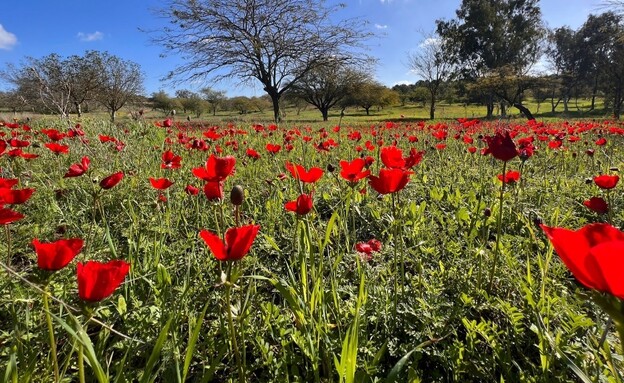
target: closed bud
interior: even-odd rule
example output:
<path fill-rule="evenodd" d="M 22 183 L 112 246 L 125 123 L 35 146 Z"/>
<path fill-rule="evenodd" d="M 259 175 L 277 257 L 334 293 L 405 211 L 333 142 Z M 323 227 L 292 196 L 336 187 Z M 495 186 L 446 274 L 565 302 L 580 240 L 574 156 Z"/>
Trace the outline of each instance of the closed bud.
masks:
<path fill-rule="evenodd" d="M 238 206 L 242 205 L 242 204 L 244 200 L 244 191 L 243 187 L 239 185 L 235 185 L 232 189 L 230 195 L 230 199 L 232 204 Z"/>
<path fill-rule="evenodd" d="M 491 215 L 491 209 L 489 208 L 485 208 L 483 212 L 484 217 L 490 217 Z"/>

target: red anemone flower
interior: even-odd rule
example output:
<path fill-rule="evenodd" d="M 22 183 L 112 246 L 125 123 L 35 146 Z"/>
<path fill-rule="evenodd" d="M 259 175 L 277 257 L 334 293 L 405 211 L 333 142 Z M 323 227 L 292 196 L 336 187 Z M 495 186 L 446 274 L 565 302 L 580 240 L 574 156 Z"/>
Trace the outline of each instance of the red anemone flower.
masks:
<path fill-rule="evenodd" d="M 91 302 L 98 302 L 110 296 L 124 280 L 130 269 L 130 264 L 122 260 L 113 260 L 106 263 L 94 261 L 89 261 L 84 264 L 79 262 L 77 265 L 77 270 L 78 290 L 80 299 Z"/>
<path fill-rule="evenodd" d="M 55 154 L 57 155 L 62 154 L 66 154 L 70 151 L 68 146 L 59 144 L 55 142 L 51 142 L 53 143 L 46 143 L 45 146 Z"/>
<path fill-rule="evenodd" d="M 63 268 L 72 261 L 75 257 L 82 249 L 84 242 L 82 239 L 77 238 L 67 239 L 63 239 L 48 243 L 41 243 L 36 237 L 32 242 L 33 246 L 38 257 L 38 267 L 43 270 L 54 271 L 59 270 Z"/>
<path fill-rule="evenodd" d="M 267 143 L 265 147 L 267 151 L 271 154 L 275 155 L 276 154 L 281 150 L 281 146 L 276 144 L 268 143 Z"/>
<path fill-rule="evenodd" d="M 381 168 L 378 176 L 369 175 L 369 185 L 380 194 L 387 194 L 397 192 L 404 188 L 409 181 L 409 176 L 413 172 L 400 169 L 391 169 Z"/>
<path fill-rule="evenodd" d="M 16 190 L 5 188 L 0 188 L 0 204 L 7 204 L 11 205 L 18 204 L 22 204 L 26 202 L 31 197 L 35 190 L 30 188 L 24 189 L 16 189 Z"/>
<path fill-rule="evenodd" d="M 150 177 L 149 180 L 153 188 L 157 189 L 158 190 L 164 190 L 168 188 L 173 185 L 174 182 L 171 181 L 166 178 L 162 178 L 156 179 Z"/>
<path fill-rule="evenodd" d="M 81 163 L 72 164 L 69 168 L 68 172 L 64 175 L 64 178 L 75 177 L 81 176 L 82 175 L 86 172 L 88 171 L 90 163 L 90 159 L 86 156 L 81 159 Z"/>
<path fill-rule="evenodd" d="M 499 180 L 506 184 L 513 184 L 520 180 L 520 173 L 517 171 L 511 170 L 504 174 L 500 174 L 497 176 Z"/>
<path fill-rule="evenodd" d="M 287 211 L 294 212 L 301 216 L 305 215 L 311 211 L 313 207 L 313 202 L 312 195 L 305 194 L 301 194 L 296 200 L 287 202 L 284 206 Z"/>
<path fill-rule="evenodd" d="M 323 174 L 323 170 L 317 167 L 312 167 L 307 172 L 302 165 L 294 164 L 287 161 L 286 166 L 287 169 L 295 179 L 300 180 L 305 183 L 315 183 L 321 178 Z"/>
<path fill-rule="evenodd" d="M 101 180 L 99 184 L 101 188 L 106 190 L 111 188 L 115 186 L 122 180 L 124 176 L 124 172 L 117 172 Z"/>
<path fill-rule="evenodd" d="M 223 199 L 224 189 L 222 181 L 208 181 L 204 186 L 203 190 L 206 197 L 209 201 L 219 200 Z"/>
<path fill-rule="evenodd" d="M 23 218 L 24 218 L 24 215 L 20 213 L 13 210 L 7 208 L 3 208 L 1 204 L 0 207 L 0 224 L 6 225 L 7 224 L 14 222 Z"/>
<path fill-rule="evenodd" d="M 593 178 L 594 181 L 596 185 L 602 189 L 604 189 L 608 190 L 614 188 L 617 184 L 619 180 L 619 176 L 617 175 L 601 175 Z"/>
<path fill-rule="evenodd" d="M 363 170 L 366 166 L 366 161 L 361 158 L 357 158 L 350 162 L 346 161 L 340 161 L 341 171 L 339 175 L 353 185 L 362 179 L 368 177 L 370 174 L 370 170 Z"/>
<path fill-rule="evenodd" d="M 624 300 L 624 279 L 621 275 L 621 256 L 624 252 L 624 233 L 609 224 L 601 223 L 587 225 L 576 231 L 563 228 L 541 226 L 560 258 L 578 281 L 586 287 L 610 294 Z"/>
<path fill-rule="evenodd" d="M 174 153 L 169 150 L 162 154 L 162 158 L 161 169 L 177 169 L 181 167 L 181 163 L 182 157 L 174 154 Z"/>
<path fill-rule="evenodd" d="M 222 261 L 237 261 L 243 258 L 249 251 L 261 226 L 259 225 L 247 225 L 228 229 L 225 234 L 225 243 L 216 235 L 209 231 L 205 230 L 200 231 L 200 236 L 210 249 L 217 260 Z"/>
<path fill-rule="evenodd" d="M 192 171 L 195 176 L 205 181 L 224 181 L 234 170 L 236 160 L 233 156 L 217 157 L 211 154 L 203 167 L 194 168 Z"/>
<path fill-rule="evenodd" d="M 518 154 L 516 146 L 509 133 L 510 132 L 503 132 L 505 133 L 499 131 L 493 136 L 484 137 L 488 147 L 485 153 L 491 153 L 494 158 L 501 160 L 505 162 L 510 160 L 517 156 Z"/>
<path fill-rule="evenodd" d="M 0 188 L 11 188 L 16 185 L 19 181 L 18 179 L 12 179 L 4 178 L 0 177 Z"/>
<path fill-rule="evenodd" d="M 256 160 L 260 158 L 260 154 L 255 150 L 251 148 L 248 148 L 246 151 L 246 155 L 251 158 Z"/>
<path fill-rule="evenodd" d="M 405 167 L 405 159 L 404 161 L 402 150 L 394 146 L 389 146 L 381 148 L 381 159 L 384 165 L 389 168 L 398 168 L 400 169 Z"/>
<path fill-rule="evenodd" d="M 583 203 L 587 208 L 599 214 L 603 214 L 607 213 L 609 209 L 607 203 L 603 198 L 599 197 L 592 197 L 588 200 L 585 200 Z"/>
<path fill-rule="evenodd" d="M 607 141 L 604 137 L 602 137 L 595 141 L 595 144 L 599 146 L 603 146 L 606 145 Z"/>
<path fill-rule="evenodd" d="M 198 195 L 200 189 L 192 185 L 187 185 L 185 188 L 185 192 L 189 195 Z"/>

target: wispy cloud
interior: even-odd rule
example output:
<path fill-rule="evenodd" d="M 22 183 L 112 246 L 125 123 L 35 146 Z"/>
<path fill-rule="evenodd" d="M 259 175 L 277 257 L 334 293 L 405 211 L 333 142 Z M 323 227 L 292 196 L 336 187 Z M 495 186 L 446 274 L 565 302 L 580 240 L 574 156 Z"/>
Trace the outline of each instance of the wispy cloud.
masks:
<path fill-rule="evenodd" d="M 379 1 L 383 4 L 388 4 L 393 2 L 393 0 L 381 0 Z"/>
<path fill-rule="evenodd" d="M 380 29 L 387 29 L 388 27 L 388 25 L 375 24 L 375 26 L 374 24 L 375 28 Z"/>
<path fill-rule="evenodd" d="M 104 34 L 101 32 L 97 31 L 92 33 L 86 33 L 80 32 L 76 35 L 80 41 L 87 42 L 91 42 L 101 40 L 104 38 Z"/>
<path fill-rule="evenodd" d="M 17 44 L 17 39 L 16 35 L 5 30 L 3 26 L 0 23 L 0 49 L 10 50 L 13 46 Z"/>
<path fill-rule="evenodd" d="M 429 46 L 435 46 L 441 44 L 441 40 L 438 38 L 430 37 L 428 38 L 427 38 L 418 46 L 421 47 L 421 48 Z"/>

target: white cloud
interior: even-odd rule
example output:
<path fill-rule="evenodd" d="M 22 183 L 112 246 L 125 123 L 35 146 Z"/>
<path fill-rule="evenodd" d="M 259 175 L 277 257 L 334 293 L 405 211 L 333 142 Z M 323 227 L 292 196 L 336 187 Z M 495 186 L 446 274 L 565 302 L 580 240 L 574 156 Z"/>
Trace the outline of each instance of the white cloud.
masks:
<path fill-rule="evenodd" d="M 387 4 L 392 3 L 393 0 L 380 0 L 382 4 Z"/>
<path fill-rule="evenodd" d="M 16 35 L 5 30 L 3 26 L 0 23 L 0 49 L 4 49 L 8 50 L 12 48 L 13 46 L 17 44 L 17 39 Z"/>
<path fill-rule="evenodd" d="M 392 85 L 392 86 L 401 85 L 410 85 L 414 83 L 414 81 L 404 80 L 399 80 L 401 81 L 394 82 Z"/>
<path fill-rule="evenodd" d="M 375 26 L 374 24 L 375 28 L 380 29 L 387 29 L 388 27 L 388 25 L 375 24 Z"/>
<path fill-rule="evenodd" d="M 79 32 L 77 35 L 80 41 L 87 42 L 89 42 L 101 40 L 104 38 L 104 34 L 101 32 L 97 31 L 92 33 L 87 33 Z"/>

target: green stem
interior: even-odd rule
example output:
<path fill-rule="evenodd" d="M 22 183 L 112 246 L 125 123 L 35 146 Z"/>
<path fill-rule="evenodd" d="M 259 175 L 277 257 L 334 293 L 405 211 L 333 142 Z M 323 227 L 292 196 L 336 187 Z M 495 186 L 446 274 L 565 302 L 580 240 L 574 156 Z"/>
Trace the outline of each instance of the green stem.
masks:
<path fill-rule="evenodd" d="M 497 232 L 496 243 L 495 248 L 494 261 L 490 274 L 490 281 L 488 289 L 488 292 L 491 292 L 493 286 L 496 269 L 499 257 L 500 257 L 500 244 L 501 230 L 502 218 L 503 204 L 505 185 L 505 175 L 507 162 L 505 161 L 503 164 L 503 168 L 502 172 L 503 176 L 503 180 L 501 186 L 499 198 L 499 209 L 497 219 Z"/>
<path fill-rule="evenodd" d="M 50 313 L 49 306 L 48 293 L 46 288 L 43 293 L 43 302 L 46 319 L 48 330 L 50 347 L 51 351 L 51 356 L 53 364 L 55 382 L 59 382 L 60 378 L 58 362 L 57 357 L 57 351 L 55 338 L 53 326 Z"/>
<path fill-rule="evenodd" d="M 8 224 L 6 224 L 5 227 L 6 238 L 7 244 L 7 266 L 10 267 L 11 265 L 11 236 L 10 229 Z"/>
<path fill-rule="evenodd" d="M 231 280 L 232 268 L 232 262 L 228 262 L 227 272 L 226 293 L 226 307 L 228 319 L 228 324 L 231 342 L 233 351 L 236 361 L 239 372 L 239 383 L 245 383 L 245 372 L 242 363 L 240 353 L 237 342 L 231 306 L 231 289 L 233 284 Z"/>
<path fill-rule="evenodd" d="M 85 377 L 84 366 L 83 345 L 82 345 L 79 340 L 78 353 L 78 365 L 79 381 L 80 383 L 84 383 L 86 382 Z"/>

